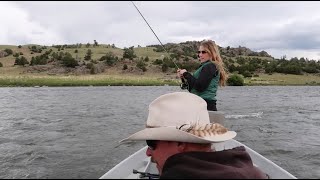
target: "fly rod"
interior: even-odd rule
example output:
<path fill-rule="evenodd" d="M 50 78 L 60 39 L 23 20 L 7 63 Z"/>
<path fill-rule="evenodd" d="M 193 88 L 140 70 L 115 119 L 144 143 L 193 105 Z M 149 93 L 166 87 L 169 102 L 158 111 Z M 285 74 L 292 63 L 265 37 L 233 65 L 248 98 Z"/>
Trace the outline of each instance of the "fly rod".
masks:
<path fill-rule="evenodd" d="M 170 53 L 167 51 L 158 37 L 149 24 L 138 8 L 134 3 L 135 2 L 131 1 L 134 6 L 144 20 L 149 27 L 160 43 L 162 47 L 165 51 L 168 55 Z M 182 82 L 182 84 L 180 84 L 181 89 L 189 89 L 189 87 L 187 81 L 183 78 L 181 78 Z M 178 70 L 179 69 L 180 69 L 176 63 L 172 60 L 172 61 Z"/>

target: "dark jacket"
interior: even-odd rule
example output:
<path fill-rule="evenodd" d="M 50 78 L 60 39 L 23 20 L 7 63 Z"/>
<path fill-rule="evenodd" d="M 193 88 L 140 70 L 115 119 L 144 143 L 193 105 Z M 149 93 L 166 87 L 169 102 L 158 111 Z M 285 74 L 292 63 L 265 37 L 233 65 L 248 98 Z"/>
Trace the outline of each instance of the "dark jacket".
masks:
<path fill-rule="evenodd" d="M 172 156 L 168 158 L 164 165 L 160 179 L 226 179 L 267 179 L 267 175 L 254 166 L 250 157 L 243 146 L 242 146 L 231 149 L 222 151 L 210 152 L 189 152 L 179 153 Z"/>
<path fill-rule="evenodd" d="M 188 72 L 183 73 L 184 78 L 187 80 L 188 86 L 188 91 L 199 96 L 204 99 L 207 103 L 207 109 L 211 111 L 217 111 L 216 104 L 216 95 L 219 83 L 220 75 L 218 70 L 217 69 L 215 64 L 209 60 L 208 61 L 201 63 L 201 64 L 197 70 L 192 75 Z"/>
<path fill-rule="evenodd" d="M 184 78 L 187 80 L 189 87 L 188 91 L 198 95 L 204 99 L 213 100 L 215 100 L 216 92 L 219 81 L 220 75 L 218 70 L 217 69 L 215 64 L 209 60 L 208 61 L 201 63 L 201 64 L 197 70 L 191 76 L 191 73 L 187 72 L 183 73 Z"/>

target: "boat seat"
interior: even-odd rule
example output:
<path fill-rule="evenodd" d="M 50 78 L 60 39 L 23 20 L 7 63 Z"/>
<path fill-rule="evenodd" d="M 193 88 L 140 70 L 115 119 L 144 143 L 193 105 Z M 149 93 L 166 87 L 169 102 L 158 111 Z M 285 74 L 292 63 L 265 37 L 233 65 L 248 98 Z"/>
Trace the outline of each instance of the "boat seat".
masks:
<path fill-rule="evenodd" d="M 225 113 L 221 111 L 208 111 L 211 124 L 212 123 L 218 123 L 224 126 L 225 125 L 224 123 L 225 119 L 225 115 L 224 115 Z"/>

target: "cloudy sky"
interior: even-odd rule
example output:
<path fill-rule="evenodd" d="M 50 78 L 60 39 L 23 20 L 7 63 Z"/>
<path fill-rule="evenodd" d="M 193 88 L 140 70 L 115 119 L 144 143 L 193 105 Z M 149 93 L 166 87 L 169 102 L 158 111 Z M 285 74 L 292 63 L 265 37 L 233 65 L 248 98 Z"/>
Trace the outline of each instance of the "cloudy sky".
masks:
<path fill-rule="evenodd" d="M 279 58 L 285 54 L 287 58 L 296 57 L 306 57 L 310 59 L 320 60 L 320 2 L 278 2 L 274 1 L 238 2 L 229 1 L 225 2 L 191 1 L 180 2 L 176 1 L 171 2 L 167 1 L 161 2 L 133 1 L 139 9 L 155 32 L 163 44 L 172 42 L 176 43 L 195 40 L 211 39 L 224 48 L 228 46 L 234 47 L 243 46 L 255 51 L 265 50 L 274 57 Z M 60 44 L 93 43 L 93 39 L 102 44 L 113 44 L 121 48 L 140 45 L 144 46 L 154 44 L 159 44 L 158 40 L 130 1 L 113 2 L 109 1 L 88 1 L 70 2 L 56 1 L 36 2 L 32 1 L 8 2 L 0 1 L 0 44 L 14 45 L 33 44 L 47 45 Z"/>

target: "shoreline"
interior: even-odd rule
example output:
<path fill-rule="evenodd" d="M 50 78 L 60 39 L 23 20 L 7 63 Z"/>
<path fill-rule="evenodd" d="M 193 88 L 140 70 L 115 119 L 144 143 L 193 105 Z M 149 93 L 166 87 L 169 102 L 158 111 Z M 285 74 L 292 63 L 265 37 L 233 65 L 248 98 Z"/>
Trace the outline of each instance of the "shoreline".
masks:
<path fill-rule="evenodd" d="M 51 76 L 35 75 L 37 76 L 32 75 L 26 76 L 4 76 L 0 77 L 0 87 L 32 87 L 37 86 L 58 87 L 62 87 L 85 86 L 167 86 L 171 86 L 180 85 L 179 80 L 171 79 L 166 79 L 154 77 L 155 78 L 145 77 L 126 76 L 108 75 L 91 75 L 77 76 L 73 75 L 65 76 Z"/>
<path fill-rule="evenodd" d="M 107 74 L 97 75 L 57 75 L 53 76 L 36 74 L 38 75 L 23 74 L 25 75 L 10 75 L 0 76 L 0 87 L 40 87 L 44 86 L 49 87 L 65 87 L 88 86 L 180 86 L 181 80 L 173 76 L 164 78 L 163 76 L 153 75 L 155 76 L 145 75 L 111 75 Z M 315 77 L 318 79 L 310 79 L 312 78 L 302 79 L 301 78 L 298 80 L 293 78 L 288 75 L 281 75 L 281 77 L 277 77 L 277 75 L 261 75 L 258 79 L 257 77 L 247 78 L 244 79 L 244 86 L 320 86 L 320 77 Z M 289 80 L 284 80 L 285 77 Z"/>

